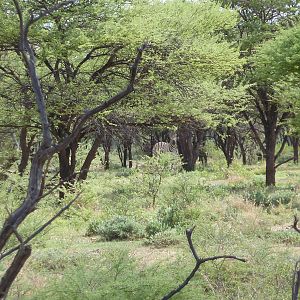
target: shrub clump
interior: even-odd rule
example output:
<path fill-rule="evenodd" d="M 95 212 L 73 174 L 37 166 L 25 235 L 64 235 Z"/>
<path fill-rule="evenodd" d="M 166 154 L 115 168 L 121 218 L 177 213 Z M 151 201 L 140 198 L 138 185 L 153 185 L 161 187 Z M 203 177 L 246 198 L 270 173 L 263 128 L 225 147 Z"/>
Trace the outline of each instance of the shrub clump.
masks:
<path fill-rule="evenodd" d="M 147 245 L 153 246 L 157 248 L 161 248 L 180 243 L 180 238 L 178 235 L 178 234 L 175 229 L 169 229 L 162 231 L 154 234 L 145 239 L 144 244 Z"/>
<path fill-rule="evenodd" d="M 254 202 L 256 206 L 260 205 L 264 207 L 277 206 L 281 204 L 285 205 L 290 203 L 295 197 L 296 196 L 295 192 L 286 189 L 282 190 L 278 189 L 271 189 L 267 188 L 265 189 L 259 189 L 247 191 L 244 196 L 244 199 L 248 201 Z"/>
<path fill-rule="evenodd" d="M 117 216 L 105 221 L 99 220 L 95 220 L 91 221 L 88 227 L 87 232 L 87 236 L 100 235 L 105 241 L 120 240 L 133 239 L 143 236 L 142 231 L 139 224 L 133 220 L 125 216 Z"/>

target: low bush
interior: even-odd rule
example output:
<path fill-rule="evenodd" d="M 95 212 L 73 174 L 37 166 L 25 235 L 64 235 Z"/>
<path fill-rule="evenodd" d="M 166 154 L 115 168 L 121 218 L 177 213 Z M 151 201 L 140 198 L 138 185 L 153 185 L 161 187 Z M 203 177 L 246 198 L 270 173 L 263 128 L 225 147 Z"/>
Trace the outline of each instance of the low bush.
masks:
<path fill-rule="evenodd" d="M 290 203 L 296 196 L 295 192 L 290 189 L 282 189 L 266 188 L 262 189 L 256 188 L 257 189 L 247 191 L 245 192 L 244 197 L 245 200 L 253 202 L 256 206 L 260 205 L 264 207 L 277 206 L 281 204 L 285 205 Z"/>
<path fill-rule="evenodd" d="M 127 217 L 123 216 L 116 216 L 111 219 L 105 221 L 99 220 L 94 220 L 90 222 L 86 234 L 89 236 L 96 235 L 100 235 L 104 240 L 108 241 L 115 240 L 120 240 L 133 239 L 144 236 L 143 235 L 140 225 L 133 220 Z"/>
<path fill-rule="evenodd" d="M 180 238 L 176 230 L 174 229 L 169 229 L 162 231 L 154 234 L 145 239 L 144 244 L 153 246 L 157 248 L 161 248 L 169 246 L 178 244 L 180 242 Z"/>

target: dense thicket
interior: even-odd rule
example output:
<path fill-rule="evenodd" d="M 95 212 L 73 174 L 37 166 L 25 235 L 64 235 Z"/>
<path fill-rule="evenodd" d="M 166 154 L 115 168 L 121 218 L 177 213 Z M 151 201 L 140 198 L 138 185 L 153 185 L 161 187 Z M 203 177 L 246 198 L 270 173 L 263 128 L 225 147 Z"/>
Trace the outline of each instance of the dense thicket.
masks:
<path fill-rule="evenodd" d="M 6 296 L 13 281 L 30 254 L 29 238 L 19 236 L 18 229 L 48 194 L 58 193 L 60 200 L 55 203 L 59 207 L 67 193 L 76 191 L 76 186 L 87 178 L 94 159 L 103 151 L 101 161 L 107 171 L 111 167 L 110 154 L 116 150 L 123 168 L 139 167 L 135 157 L 139 154 L 151 156 L 154 145 L 158 142 L 176 146 L 184 171 L 197 170 L 197 160 L 202 161 L 203 167 L 207 166 L 208 154 L 206 144 L 213 143 L 223 154 L 228 168 L 241 157 L 244 165 L 265 160 L 265 184 L 273 187 L 276 183 L 276 168 L 292 160 L 298 164 L 299 132 L 299 101 L 298 97 L 300 32 L 298 23 L 299 3 L 293 0 L 263 1 L 149 1 L 60 1 L 52 0 L 30 1 L 12 0 L 0 2 L 0 24 L 3 29 L 0 34 L 0 125 L 1 131 L 0 178 L 4 183 L 12 172 L 28 182 L 18 205 L 5 215 L 0 232 L 0 254 L 11 244 L 17 253 L 11 264 L 7 267 L 0 285 L 0 298 Z M 287 144 L 293 146 L 293 156 L 281 157 Z M 153 208 L 158 190 L 153 189 Z"/>

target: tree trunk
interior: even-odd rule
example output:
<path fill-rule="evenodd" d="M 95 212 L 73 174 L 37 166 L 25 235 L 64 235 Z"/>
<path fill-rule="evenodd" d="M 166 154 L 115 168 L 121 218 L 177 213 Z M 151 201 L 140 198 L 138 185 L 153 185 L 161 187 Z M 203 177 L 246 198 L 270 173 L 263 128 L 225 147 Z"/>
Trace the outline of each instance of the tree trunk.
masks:
<path fill-rule="evenodd" d="M 104 169 L 107 170 L 109 169 L 110 165 L 110 160 L 109 156 L 110 152 L 110 146 L 109 148 L 105 148 L 104 151 Z"/>
<path fill-rule="evenodd" d="M 266 162 L 266 186 L 275 186 L 275 184 L 276 178 L 275 180 L 276 173 L 275 162 L 276 158 L 275 154 L 276 144 L 276 132 L 277 114 L 275 113 L 270 112 L 268 116 L 268 117 L 265 128 L 265 136 L 266 150 L 265 154 Z M 269 111 L 272 111 L 276 107 L 272 107 L 274 108 Z"/>
<path fill-rule="evenodd" d="M 60 179 L 63 183 L 63 186 L 67 189 L 68 189 L 72 186 L 74 179 L 75 173 L 74 175 L 76 164 L 76 154 L 78 147 L 78 143 L 77 141 L 73 142 L 70 146 L 63 150 L 58 153 L 59 161 L 59 167 Z M 64 192 L 60 190 L 59 194 L 59 198 L 62 199 L 64 198 Z"/>
<path fill-rule="evenodd" d="M 190 126 L 186 125 L 181 125 L 178 129 L 178 149 L 179 153 L 182 157 L 183 165 L 184 170 L 189 171 L 194 171 L 195 169 L 196 162 L 199 155 L 199 151 L 201 144 L 200 138 L 201 132 L 200 130 L 198 131 L 193 130 Z"/>
<path fill-rule="evenodd" d="M 275 185 L 275 177 L 276 173 L 275 164 L 275 152 L 276 140 L 274 141 L 273 137 L 269 137 L 266 141 L 266 186 L 270 186 Z"/>
<path fill-rule="evenodd" d="M 129 168 L 132 168 L 133 164 L 132 159 L 132 144 L 129 144 L 128 147 L 128 156 L 129 164 Z"/>
<path fill-rule="evenodd" d="M 124 147 L 123 150 L 123 156 L 122 167 L 125 167 L 126 169 L 127 165 L 128 153 L 128 148 L 126 143 L 124 143 L 123 146 Z"/>
<path fill-rule="evenodd" d="M 243 165 L 247 165 L 247 157 L 246 150 L 244 146 L 244 142 L 245 142 L 244 138 L 241 138 L 237 133 L 236 136 L 237 141 L 240 151 L 242 157 L 242 161 Z"/>
<path fill-rule="evenodd" d="M 31 253 L 31 247 L 28 245 L 21 245 L 21 246 L 8 269 L 6 271 L 0 282 L 0 299 L 6 299 L 9 289 L 27 260 L 30 257 Z"/>
<path fill-rule="evenodd" d="M 293 160 L 295 164 L 298 164 L 299 158 L 299 137 L 291 137 L 291 140 L 293 148 L 293 155 L 294 159 Z"/>
<path fill-rule="evenodd" d="M 110 156 L 109 158 L 111 147 L 112 142 L 112 138 L 111 134 L 109 134 L 105 133 L 103 141 L 104 157 L 104 169 L 107 170 L 109 169 L 110 163 Z"/>
<path fill-rule="evenodd" d="M 27 137 L 28 131 L 26 127 L 22 127 L 20 133 L 20 141 L 19 143 L 21 151 L 21 160 L 18 166 L 18 170 L 20 175 L 22 176 L 28 164 L 31 148 L 32 145 L 34 140 L 35 135 L 31 136 L 31 137 L 28 143 L 27 142 Z"/>
<path fill-rule="evenodd" d="M 220 127 L 219 125 L 216 131 L 216 144 L 222 151 L 224 155 L 226 160 L 227 166 L 228 168 L 232 164 L 234 156 L 234 152 L 237 142 L 234 128 L 232 127 L 225 126 L 221 125 Z"/>
<path fill-rule="evenodd" d="M 80 181 L 86 180 L 92 161 L 95 159 L 97 151 L 100 145 L 101 145 L 102 139 L 99 135 L 97 135 L 89 152 L 88 153 L 86 158 L 81 168 L 81 170 L 78 179 Z"/>

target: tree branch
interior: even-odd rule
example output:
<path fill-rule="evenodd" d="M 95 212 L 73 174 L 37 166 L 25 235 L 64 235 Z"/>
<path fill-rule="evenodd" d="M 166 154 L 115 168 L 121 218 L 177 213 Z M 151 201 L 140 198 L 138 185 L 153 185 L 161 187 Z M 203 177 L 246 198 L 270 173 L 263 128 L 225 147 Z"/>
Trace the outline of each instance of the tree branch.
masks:
<path fill-rule="evenodd" d="M 143 43 L 139 49 L 138 47 L 138 52 L 133 64 L 130 70 L 130 80 L 127 86 L 120 92 L 106 101 L 102 102 L 101 104 L 94 108 L 88 111 L 80 117 L 78 119 L 77 124 L 74 128 L 72 133 L 63 141 L 59 144 L 52 147 L 47 151 L 48 155 L 56 153 L 63 149 L 68 145 L 75 139 L 86 122 L 89 119 L 96 114 L 103 111 L 119 101 L 134 91 L 134 84 L 137 74 L 138 66 L 142 58 L 143 51 L 148 47 L 147 43 Z"/>
<path fill-rule="evenodd" d="M 0 260 L 1 260 L 19 249 L 22 245 L 26 245 L 27 244 L 40 233 L 47 227 L 56 219 L 65 211 L 79 198 L 80 194 L 81 193 L 77 194 L 75 198 L 72 200 L 57 213 L 50 219 L 39 228 L 27 238 L 22 243 L 15 247 L 14 247 L 2 254 L 0 254 Z M 0 298 L 1 300 L 1 296 Z"/>
<path fill-rule="evenodd" d="M 175 289 L 170 292 L 161 299 L 163 300 L 167 300 L 174 296 L 176 294 L 180 292 L 190 281 L 194 276 L 199 269 L 202 264 L 208 261 L 216 260 L 221 259 L 234 259 L 242 262 L 246 262 L 246 260 L 242 258 L 239 258 L 235 256 L 227 255 L 210 257 L 202 259 L 199 257 L 193 244 L 192 239 L 192 234 L 195 228 L 195 225 L 193 228 L 189 229 L 186 230 L 186 234 L 190 249 L 194 257 L 196 262 L 195 266 L 191 272 L 185 280 Z"/>
<path fill-rule="evenodd" d="M 287 159 L 282 162 L 277 164 L 276 166 L 275 164 L 275 169 L 284 164 L 288 162 L 293 160 L 294 158 L 295 157 L 290 157 L 292 158 Z"/>
<path fill-rule="evenodd" d="M 284 149 L 285 146 L 287 142 L 287 136 L 285 136 L 280 148 L 275 156 L 275 161 L 276 161 Z"/>
<path fill-rule="evenodd" d="M 18 249 L 18 252 L 15 257 L 9 268 L 6 271 L 0 282 L 0 299 L 5 299 L 9 290 L 9 289 L 17 276 L 25 263 L 30 256 L 31 254 L 31 246 L 29 245 L 25 245 L 21 244 Z"/>
<path fill-rule="evenodd" d="M 261 150 L 265 155 L 266 153 L 266 149 L 264 145 L 263 144 L 262 140 L 260 138 L 257 130 L 251 121 L 247 113 L 245 112 L 243 112 L 243 114 L 246 120 L 247 120 L 251 130 L 253 132 L 255 140 L 256 140 Z"/>
<path fill-rule="evenodd" d="M 71 0 L 67 1 L 64 1 L 55 5 L 50 8 L 46 8 L 45 10 L 41 12 L 37 15 L 35 17 L 32 13 L 29 20 L 26 26 L 28 28 L 33 24 L 42 18 L 60 9 L 61 8 L 66 6 L 70 4 L 74 4 L 75 2 L 75 0 Z"/>

